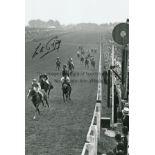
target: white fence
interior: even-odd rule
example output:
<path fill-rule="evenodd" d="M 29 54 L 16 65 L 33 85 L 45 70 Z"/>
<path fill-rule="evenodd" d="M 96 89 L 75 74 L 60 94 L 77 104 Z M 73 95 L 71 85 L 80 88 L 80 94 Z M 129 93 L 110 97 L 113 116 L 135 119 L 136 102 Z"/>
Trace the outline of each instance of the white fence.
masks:
<path fill-rule="evenodd" d="M 82 154 L 80 155 L 97 155 L 98 146 L 98 142 L 100 138 L 100 130 L 101 122 L 100 124 L 101 120 L 101 109 L 102 95 L 102 91 L 101 74 L 101 43 L 100 46 L 100 54 L 99 63 L 98 80 L 98 81 L 97 100 L 96 98 L 97 102 L 98 103 L 96 103 L 94 111 L 92 120 L 87 134 L 86 141 L 87 141 L 84 145 L 82 152 Z"/>
<path fill-rule="evenodd" d="M 98 141 L 100 138 L 100 128 L 101 112 L 101 105 L 100 103 L 96 103 L 96 104 L 93 116 L 90 127 L 89 128 L 87 135 L 86 141 L 87 141 L 84 146 L 83 149 L 82 154 L 80 155 L 97 155 L 97 149 Z"/>

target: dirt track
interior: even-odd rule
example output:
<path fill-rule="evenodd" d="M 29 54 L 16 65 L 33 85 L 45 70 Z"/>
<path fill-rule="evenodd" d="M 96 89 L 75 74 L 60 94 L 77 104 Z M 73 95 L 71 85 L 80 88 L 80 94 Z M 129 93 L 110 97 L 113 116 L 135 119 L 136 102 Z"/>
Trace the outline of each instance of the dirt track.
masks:
<path fill-rule="evenodd" d="M 25 87 L 27 92 L 33 78 L 37 78 L 39 72 L 58 73 L 55 68 L 55 60 L 58 55 L 64 64 L 70 56 L 72 57 L 75 65 L 75 72 L 84 72 L 84 75 L 78 76 L 71 76 L 71 80 L 75 79 L 79 81 L 72 84 L 72 90 L 71 101 L 65 104 L 62 99 L 61 84 L 54 81 L 57 79 L 59 80 L 61 77 L 60 75 L 54 76 L 49 76 L 54 85 L 54 89 L 51 91 L 50 100 L 49 98 L 50 109 L 41 107 L 40 105 L 41 115 L 36 121 L 33 120 L 34 110 L 33 106 L 30 100 L 25 99 L 26 119 L 25 129 L 26 147 L 26 155 L 80 155 L 82 151 L 83 146 L 85 142 L 87 132 L 93 115 L 93 111 L 95 106 L 96 100 L 97 86 L 97 82 L 79 82 L 80 79 L 97 79 L 97 74 L 91 75 L 86 74 L 89 73 L 93 73 L 98 71 L 99 44 L 99 33 L 93 32 L 84 32 L 86 33 L 75 32 L 67 35 L 61 36 L 62 44 L 58 52 L 54 52 L 41 59 L 37 56 L 32 61 L 32 55 L 38 43 L 32 41 L 26 43 L 26 55 L 25 53 L 26 61 L 25 67 L 26 74 L 25 81 L 26 79 Z M 76 56 L 76 52 L 80 43 L 86 48 L 97 48 L 98 52 L 94 54 L 97 65 L 95 70 L 92 69 L 86 70 L 84 66 L 79 61 Z"/>

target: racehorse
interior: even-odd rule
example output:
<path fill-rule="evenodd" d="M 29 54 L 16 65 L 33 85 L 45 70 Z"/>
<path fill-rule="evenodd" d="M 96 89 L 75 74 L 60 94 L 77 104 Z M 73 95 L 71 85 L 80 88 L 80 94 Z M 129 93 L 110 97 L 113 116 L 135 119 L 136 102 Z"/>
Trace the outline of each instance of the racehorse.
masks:
<path fill-rule="evenodd" d="M 65 104 L 69 98 L 70 101 L 71 99 L 70 97 L 71 93 L 71 87 L 66 83 L 64 83 L 62 87 L 63 96 L 63 100 Z"/>
<path fill-rule="evenodd" d="M 48 103 L 46 94 L 42 91 L 43 96 L 35 91 L 34 89 L 30 88 L 28 93 L 27 96 L 28 100 L 31 96 L 32 97 L 31 100 L 35 108 L 35 114 L 33 118 L 34 120 L 36 117 L 37 112 L 40 116 L 40 113 L 39 106 L 41 102 L 44 107 L 44 103 L 43 101 L 44 99 L 46 103 L 49 108 L 49 104 Z"/>
<path fill-rule="evenodd" d="M 60 67 L 61 63 L 60 60 L 57 60 L 56 63 L 56 68 L 59 72 L 60 69 Z"/>
<path fill-rule="evenodd" d="M 87 56 L 89 59 L 91 56 L 89 52 Z"/>
<path fill-rule="evenodd" d="M 74 69 L 74 65 L 73 62 L 70 62 L 69 60 L 68 64 L 68 68 L 70 72 L 71 75 Z"/>
<path fill-rule="evenodd" d="M 82 55 L 80 61 L 81 59 L 82 64 L 84 61 L 84 56 Z"/>
<path fill-rule="evenodd" d="M 48 80 L 49 84 L 41 78 L 39 78 L 39 82 L 42 90 L 43 89 L 45 91 L 48 96 L 49 99 L 49 95 L 52 88 L 53 89 L 54 88 L 51 82 Z"/>
<path fill-rule="evenodd" d="M 81 55 L 84 55 L 85 53 L 84 49 L 81 49 Z"/>
<path fill-rule="evenodd" d="M 78 60 L 80 57 L 80 53 L 81 52 L 77 51 L 77 56 Z"/>
<path fill-rule="evenodd" d="M 85 67 L 89 68 L 89 62 L 88 58 L 85 58 Z"/>
<path fill-rule="evenodd" d="M 94 51 L 94 49 L 91 49 L 91 53 L 95 52 Z"/>
<path fill-rule="evenodd" d="M 95 70 L 95 60 L 93 59 L 91 59 L 91 65 Z"/>

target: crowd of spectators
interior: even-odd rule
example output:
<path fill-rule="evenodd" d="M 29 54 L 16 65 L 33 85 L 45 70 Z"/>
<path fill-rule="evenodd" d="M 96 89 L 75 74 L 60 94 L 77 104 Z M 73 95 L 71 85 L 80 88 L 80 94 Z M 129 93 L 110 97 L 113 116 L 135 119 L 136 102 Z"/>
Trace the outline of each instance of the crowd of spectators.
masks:
<path fill-rule="evenodd" d="M 129 145 L 128 140 L 129 142 L 128 138 L 129 132 L 129 104 L 127 102 L 123 101 L 121 107 L 122 105 L 121 109 L 122 109 L 121 113 L 122 112 L 121 120 L 122 124 L 122 130 L 121 132 L 117 132 L 115 136 L 116 145 L 114 149 L 109 151 L 109 152 L 106 153 L 106 155 L 126 155 L 130 154 L 128 152 Z"/>

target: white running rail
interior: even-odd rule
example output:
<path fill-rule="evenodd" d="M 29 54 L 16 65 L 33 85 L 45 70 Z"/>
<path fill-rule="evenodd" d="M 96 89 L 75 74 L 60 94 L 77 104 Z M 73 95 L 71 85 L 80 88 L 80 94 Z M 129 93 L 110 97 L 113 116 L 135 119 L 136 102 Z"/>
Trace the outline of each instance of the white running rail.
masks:
<path fill-rule="evenodd" d="M 101 73 L 101 42 L 100 44 L 100 52 L 99 63 L 98 80 L 98 85 L 97 96 L 96 103 L 94 111 L 92 120 L 87 134 L 86 141 L 87 141 L 84 145 L 81 155 L 97 155 L 98 141 L 100 138 L 100 130 L 101 122 L 100 124 L 101 120 L 101 110 L 102 94 L 102 90 Z"/>

